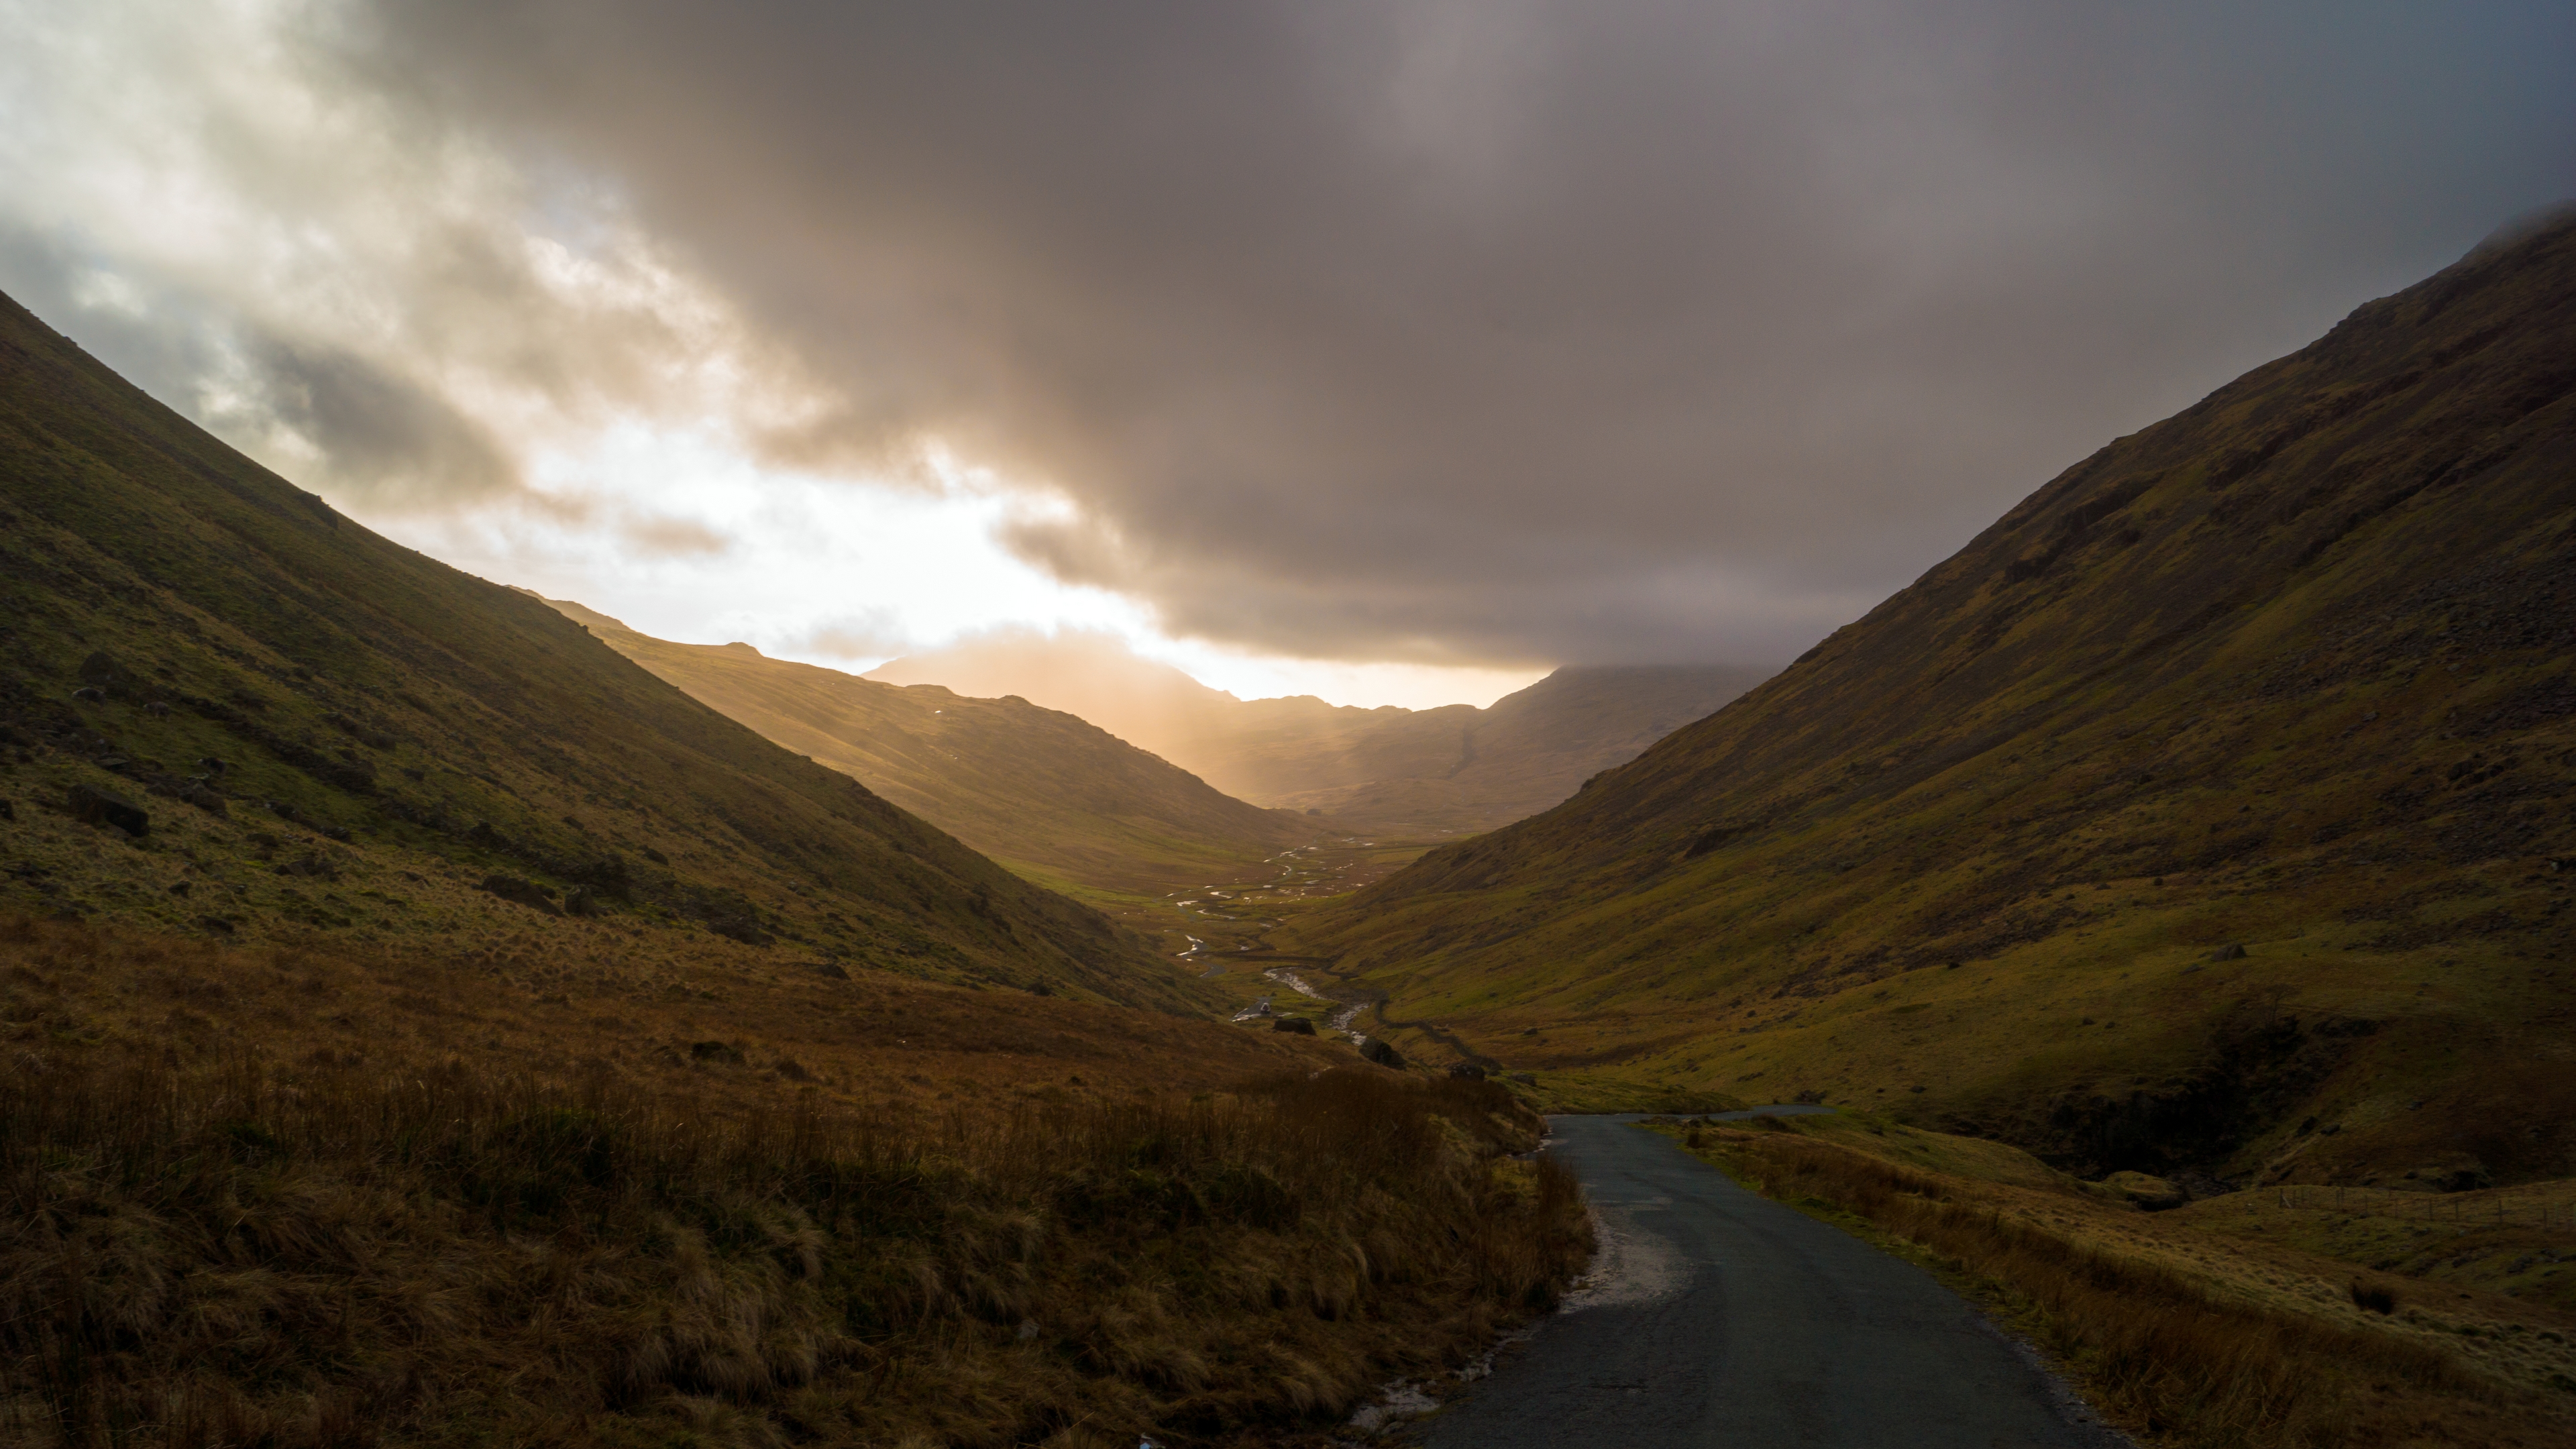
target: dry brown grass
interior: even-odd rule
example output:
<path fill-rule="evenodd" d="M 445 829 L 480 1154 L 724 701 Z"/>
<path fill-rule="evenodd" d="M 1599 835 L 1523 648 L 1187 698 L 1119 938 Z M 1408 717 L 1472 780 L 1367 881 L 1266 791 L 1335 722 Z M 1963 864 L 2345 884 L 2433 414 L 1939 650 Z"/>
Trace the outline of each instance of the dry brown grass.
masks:
<path fill-rule="evenodd" d="M 616 1027 L 574 1025 L 547 1042 L 545 1008 L 469 975 L 297 952 L 228 952 L 23 921 L 0 931 L 12 1069 L 0 1077 L 0 1432 L 7 1442 L 146 1445 L 440 1443 L 656 1444 L 1218 1442 L 1343 1415 L 1370 1383 L 1453 1360 L 1550 1298 L 1588 1248 L 1572 1180 L 1498 1155 L 1534 1141 L 1538 1124 L 1496 1087 L 1339 1068 L 1224 1028 L 1087 1007 L 979 1053 L 969 1028 L 998 1025 L 983 994 L 868 980 L 822 983 L 902 1018 L 926 1045 L 772 1041 L 745 1021 L 783 1033 L 805 983 L 697 977 L 687 1000 L 619 999 Z M 1216 1067 L 1154 1080 L 1117 1077 L 1114 1026 L 1142 1034 L 1130 1066 L 1181 1063 L 1203 1032 Z M 641 1046 L 685 1041 L 712 1020 L 725 1052 L 661 1062 Z M 921 1079 L 912 1095 L 874 1094 L 885 1076 Z"/>
<path fill-rule="evenodd" d="M 556 922 L 554 931 L 491 937 L 462 955 L 402 942 L 356 943 L 314 934 L 301 941 L 225 947 L 163 935 L 0 916 L 0 1060 L 257 1050 L 286 1059 L 465 1059 L 559 1078 L 600 1069 L 690 1097 L 749 1104 L 804 1087 L 848 1108 L 934 1116 L 960 1106 L 999 1111 L 1015 1103 L 1208 1091 L 1255 1076 L 1356 1062 L 1349 1048 L 1148 1011 L 1005 991 L 964 989 L 855 967 L 844 980 L 756 948 L 706 940 L 685 951 L 610 923 Z M 729 1050 L 710 1057 L 692 1049 L 710 1040 Z"/>
<path fill-rule="evenodd" d="M 2033 1211 L 2034 1191 L 1917 1170 L 1789 1131 L 1700 1130 L 1690 1144 L 1770 1196 L 1859 1219 L 1954 1272 L 2068 1367 L 2108 1416 L 2157 1443 L 2277 1449 L 2356 1445 L 2532 1445 L 2569 1443 L 2574 1425 L 2557 1405 L 2475 1371 L 2455 1356 L 2412 1336 L 2351 1326 L 2277 1302 L 2255 1302 L 2145 1254 L 2125 1251 L 2075 1225 L 2078 1215 Z"/>

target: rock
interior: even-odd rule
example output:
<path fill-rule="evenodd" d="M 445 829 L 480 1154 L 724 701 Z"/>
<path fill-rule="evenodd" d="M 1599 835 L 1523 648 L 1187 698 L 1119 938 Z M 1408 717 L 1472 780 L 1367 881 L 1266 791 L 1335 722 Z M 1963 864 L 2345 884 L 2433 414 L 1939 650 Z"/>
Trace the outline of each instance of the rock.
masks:
<path fill-rule="evenodd" d="M 178 778 L 164 773 L 155 773 L 146 778 L 146 788 L 153 794 L 177 799 L 219 817 L 229 816 L 225 798 L 213 790 L 205 777 Z"/>
<path fill-rule="evenodd" d="M 2210 953 L 2207 959 L 2213 962 L 2220 962 L 2244 959 L 2248 954 L 2244 946 L 2238 943 L 2231 943 L 2221 947 Z"/>
<path fill-rule="evenodd" d="M 1316 1035 L 1314 1025 L 1308 1018 L 1291 1016 L 1278 1018 L 1272 1027 L 1272 1031 L 1311 1036 Z"/>
<path fill-rule="evenodd" d="M 1476 1081 L 1484 1081 L 1487 1076 L 1485 1069 L 1474 1064 L 1460 1063 L 1448 1067 L 1448 1074 L 1451 1078 Z"/>
<path fill-rule="evenodd" d="M 568 916 L 595 918 L 610 914 L 609 908 L 599 893 L 587 886 L 575 888 L 565 899 L 563 909 Z"/>
<path fill-rule="evenodd" d="M 824 960 L 813 964 L 812 969 L 819 975 L 829 979 L 845 981 L 851 979 L 848 971 L 837 961 Z"/>
<path fill-rule="evenodd" d="M 155 718 L 166 718 L 171 712 L 171 708 L 166 702 L 158 701 L 151 701 L 144 706 L 146 714 Z"/>
<path fill-rule="evenodd" d="M 2188 1199 L 2187 1194 L 2171 1181 L 2134 1171 L 2121 1171 L 2106 1177 L 2097 1186 L 2143 1210 L 2160 1211 L 2182 1206 Z"/>
<path fill-rule="evenodd" d="M 236 929 L 234 922 L 224 917 L 212 915 L 204 915 L 197 919 L 197 926 L 213 934 L 228 936 L 234 934 Z"/>
<path fill-rule="evenodd" d="M 540 886 L 520 878 L 499 874 L 491 874 L 477 888 L 497 897 L 538 910 L 550 915 L 562 915 L 562 911 Z"/>
<path fill-rule="evenodd" d="M 689 1052 L 693 1059 L 701 1061 L 713 1061 L 733 1065 L 741 1065 L 745 1058 L 740 1050 L 722 1041 L 708 1040 L 693 1043 Z"/>
<path fill-rule="evenodd" d="M 106 697 L 105 692 L 95 687 L 83 687 L 73 690 L 71 697 L 75 702 L 103 702 Z"/>
<path fill-rule="evenodd" d="M 131 681 L 126 671 L 104 652 L 94 651 L 80 665 L 79 674 L 82 684 L 105 693 L 113 692 L 130 685 Z"/>
<path fill-rule="evenodd" d="M 210 775 L 220 776 L 227 771 L 229 767 L 227 762 L 219 758 L 210 756 L 200 758 L 196 763 L 202 768 L 208 771 Z"/>
<path fill-rule="evenodd" d="M 149 830 L 149 816 L 144 810 L 119 796 L 86 784 L 75 784 L 67 791 L 67 809 L 73 818 L 89 824 L 112 826 L 133 837 L 145 836 Z"/>
<path fill-rule="evenodd" d="M 1383 1040 L 1372 1038 L 1361 1047 L 1360 1052 L 1364 1059 L 1382 1066 L 1401 1071 L 1405 1068 L 1405 1060 L 1399 1051 Z"/>

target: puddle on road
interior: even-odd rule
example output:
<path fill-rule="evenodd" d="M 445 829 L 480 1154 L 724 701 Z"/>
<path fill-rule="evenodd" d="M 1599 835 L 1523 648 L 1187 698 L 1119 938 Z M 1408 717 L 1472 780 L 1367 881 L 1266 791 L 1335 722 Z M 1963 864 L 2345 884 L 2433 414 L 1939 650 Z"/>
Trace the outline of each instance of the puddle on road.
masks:
<path fill-rule="evenodd" d="M 1668 1239 L 1638 1226 L 1624 1207 L 1608 1206 L 1594 1209 L 1594 1227 L 1599 1247 L 1591 1267 L 1566 1295 L 1559 1312 L 1572 1313 L 1594 1308 L 1654 1303 L 1679 1295 L 1688 1283 L 1690 1262 Z"/>
<path fill-rule="evenodd" d="M 1690 1262 L 1670 1241 L 1633 1223 L 1627 1207 L 1661 1207 L 1668 1198 L 1628 1205 L 1594 1208 L 1593 1217 L 1597 1253 L 1583 1276 L 1573 1284 L 1555 1313 L 1572 1314 L 1595 1308 L 1652 1303 L 1680 1295 L 1688 1281 Z M 1343 1427 L 1359 1438 L 1339 1437 L 1334 1442 L 1342 1449 L 1353 1449 L 1443 1407 L 1443 1398 L 1427 1391 L 1426 1381 L 1398 1379 L 1381 1386 L 1377 1398 L 1360 1408 Z M 1499 1337 L 1480 1357 L 1449 1375 L 1460 1387 L 1490 1375 L 1503 1352 L 1531 1340 L 1548 1319 L 1542 1317 Z"/>

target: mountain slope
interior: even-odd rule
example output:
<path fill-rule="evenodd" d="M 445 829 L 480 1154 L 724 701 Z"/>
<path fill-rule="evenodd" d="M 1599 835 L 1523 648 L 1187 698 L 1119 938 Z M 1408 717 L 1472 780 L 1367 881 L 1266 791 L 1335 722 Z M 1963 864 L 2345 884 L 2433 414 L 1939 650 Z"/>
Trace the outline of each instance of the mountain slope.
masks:
<path fill-rule="evenodd" d="M 1348 826 L 1376 831 L 1480 832 L 1527 816 L 1567 798 L 1587 777 L 1632 758 L 1655 739 L 1718 708 L 1764 678 L 1764 672 L 1727 666 L 1568 667 L 1483 709 L 1460 704 L 1427 710 L 1334 706 L 1310 695 L 1245 701 L 1200 684 L 1175 668 L 1138 658 L 1113 640 L 1076 635 L 1063 639 L 1013 638 L 978 640 L 940 653 L 898 659 L 870 673 L 876 681 L 943 685 L 964 694 L 1018 694 L 1075 714 L 1190 771 L 1223 793 L 1264 806 L 1329 814 Z"/>
<path fill-rule="evenodd" d="M 944 980 L 1011 984 L 1125 1001 L 1180 1004 L 1188 991 L 1097 913 L 1031 886 L 846 778 L 776 747 L 650 676 L 533 598 L 469 577 L 371 534 L 161 407 L 13 304 L 0 299 L 0 588 L 9 623 L 0 645 L 0 720 L 12 806 L 0 819 L 15 903 L 230 937 L 288 931 L 470 943 L 583 915 L 610 915 L 660 941 L 714 935 L 757 946 L 777 942 Z"/>
<path fill-rule="evenodd" d="M 973 699 L 936 686 L 902 687 L 760 655 L 748 645 L 700 646 L 659 641 L 576 604 L 553 601 L 553 606 L 653 674 L 780 745 L 845 773 L 994 858 L 1037 875 L 1115 891 L 1155 890 L 1238 874 L 1315 833 L 1299 819 L 1249 805 L 1069 714 L 1043 709 L 1019 698 Z"/>
<path fill-rule="evenodd" d="M 2357 311 L 2324 338 L 2067 470 L 1946 561 L 1766 684 L 1532 821 L 1433 853 L 1346 906 L 1306 920 L 1298 939 L 1392 996 L 1388 1018 L 1439 1026 L 1408 1045 L 1665 1093 L 1685 1088 L 1889 1104 L 2033 1145 L 2066 1165 L 2419 1183 L 2564 1174 L 2576 1165 L 2576 997 L 2568 977 L 2576 742 L 2576 225 L 2565 216 Z"/>

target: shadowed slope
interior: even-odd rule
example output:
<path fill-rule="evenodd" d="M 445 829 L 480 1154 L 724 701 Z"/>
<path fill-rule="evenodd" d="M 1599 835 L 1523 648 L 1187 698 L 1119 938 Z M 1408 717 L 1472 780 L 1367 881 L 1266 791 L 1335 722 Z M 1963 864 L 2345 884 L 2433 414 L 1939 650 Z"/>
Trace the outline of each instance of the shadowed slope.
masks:
<path fill-rule="evenodd" d="M 937 686 L 902 687 L 760 655 L 748 645 L 702 646 L 659 641 L 576 604 L 554 601 L 554 607 L 657 676 L 784 747 L 848 774 L 998 860 L 1093 887 L 1126 891 L 1172 887 L 1256 869 L 1265 856 L 1313 837 L 1313 828 L 1297 819 L 1245 803 L 1069 714 L 1037 707 L 1020 698 L 973 699 Z"/>
<path fill-rule="evenodd" d="M 286 929 L 474 942 L 578 914 L 612 914 L 666 942 L 704 931 L 758 945 L 780 940 L 915 974 L 1179 1005 L 1187 991 L 1097 913 L 1031 886 L 838 774 L 781 750 L 640 670 L 536 600 L 459 573 L 358 527 L 160 406 L 16 306 L 0 300 L 0 589 L 10 626 L 0 645 L 0 718 L 15 809 L 0 825 L 17 903 L 233 936 Z"/>
<path fill-rule="evenodd" d="M 2433 1180 L 2565 1174 L 2576 1146 L 2576 1014 L 2566 975 L 2576 689 L 2576 225 L 2561 219 L 2357 311 L 2326 337 L 2067 470 L 1955 555 L 1743 700 L 1672 736 L 1543 817 L 1435 853 L 1299 934 L 1393 997 L 1393 1017 L 1441 1024 L 1469 1050 L 1514 1067 L 1596 1070 L 1648 1093 L 1688 1087 L 1893 1103 L 2035 1145 L 2068 1165 Z"/>

